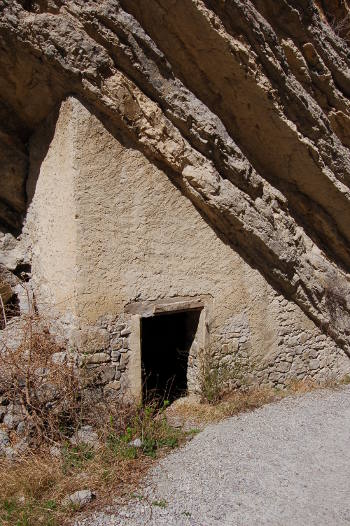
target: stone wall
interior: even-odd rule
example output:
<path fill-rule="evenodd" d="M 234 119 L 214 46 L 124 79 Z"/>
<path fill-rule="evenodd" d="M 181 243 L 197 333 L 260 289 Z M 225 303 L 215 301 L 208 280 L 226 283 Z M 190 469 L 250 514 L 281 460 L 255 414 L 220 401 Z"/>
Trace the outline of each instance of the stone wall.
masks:
<path fill-rule="evenodd" d="M 276 316 L 275 341 L 261 360 L 261 350 L 252 348 L 252 338 L 251 329 L 247 312 L 229 318 L 216 335 L 220 344 L 217 352 L 213 354 L 218 363 L 229 367 L 238 374 L 238 384 L 247 381 L 282 388 L 287 384 L 296 380 L 312 379 L 321 382 L 331 379 L 340 378 L 349 373 L 349 359 L 334 343 L 330 337 L 321 333 L 312 323 L 306 323 L 300 317 L 300 312 L 297 307 L 279 295 L 271 293 L 267 301 L 266 307 Z"/>
<path fill-rule="evenodd" d="M 130 359 L 129 338 L 131 330 L 129 326 L 127 317 L 110 315 L 101 318 L 95 326 L 84 326 L 74 331 L 72 335 L 71 342 L 74 348 L 81 352 L 78 363 L 81 368 L 81 373 L 86 379 L 86 387 L 103 387 L 105 396 L 113 396 L 120 393 L 125 396 L 128 392 L 129 385 L 128 381 L 128 377 L 125 373 Z"/>

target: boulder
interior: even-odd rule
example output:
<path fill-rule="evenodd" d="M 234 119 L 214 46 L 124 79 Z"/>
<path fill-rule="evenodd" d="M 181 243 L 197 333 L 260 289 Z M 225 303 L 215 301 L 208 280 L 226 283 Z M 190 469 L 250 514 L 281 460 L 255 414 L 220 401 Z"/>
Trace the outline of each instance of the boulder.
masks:
<path fill-rule="evenodd" d="M 90 489 L 85 489 L 87 490 L 81 490 L 74 493 L 68 496 L 63 499 L 62 504 L 65 506 L 72 506 L 80 509 L 81 508 L 85 506 L 89 503 L 94 499 L 95 495 Z"/>

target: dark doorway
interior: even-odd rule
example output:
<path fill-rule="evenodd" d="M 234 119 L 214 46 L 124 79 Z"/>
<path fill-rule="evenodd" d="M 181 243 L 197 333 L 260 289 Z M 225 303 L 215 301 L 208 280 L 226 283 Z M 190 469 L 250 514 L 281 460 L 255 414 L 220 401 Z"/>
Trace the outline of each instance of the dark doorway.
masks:
<path fill-rule="evenodd" d="M 200 316 L 200 310 L 189 310 L 189 311 L 157 315 L 152 317 L 142 318 L 141 327 L 142 378 L 143 388 L 143 401 L 156 399 L 161 402 L 166 399 L 171 402 L 187 393 L 187 372 L 189 352 L 197 330 Z"/>

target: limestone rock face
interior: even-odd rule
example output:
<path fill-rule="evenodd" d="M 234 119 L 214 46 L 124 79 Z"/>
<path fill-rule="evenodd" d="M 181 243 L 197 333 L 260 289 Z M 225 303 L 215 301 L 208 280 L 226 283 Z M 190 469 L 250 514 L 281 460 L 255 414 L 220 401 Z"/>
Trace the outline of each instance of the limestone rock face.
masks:
<path fill-rule="evenodd" d="M 344 1 L 278 0 L 58 0 L 3 0 L 0 5 L 0 157 L 1 163 L 0 222 L 3 230 L 18 234 L 30 191 L 25 189 L 28 160 L 28 141 L 37 128 L 66 96 L 73 94 L 101 120 L 106 128 L 122 142 L 140 150 L 153 164 L 162 169 L 230 246 L 263 275 L 276 290 L 295 303 L 324 331 L 349 353 L 350 319 L 350 51 L 347 42 L 346 18 L 349 6 Z"/>

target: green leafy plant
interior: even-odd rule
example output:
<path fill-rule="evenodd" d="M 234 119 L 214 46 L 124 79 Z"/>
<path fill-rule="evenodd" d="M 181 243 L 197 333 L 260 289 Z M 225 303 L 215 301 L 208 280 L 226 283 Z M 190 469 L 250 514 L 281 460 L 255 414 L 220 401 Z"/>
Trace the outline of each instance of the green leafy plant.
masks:
<path fill-rule="evenodd" d="M 229 378 L 229 373 L 227 365 L 225 364 L 220 365 L 215 357 L 213 348 L 209 347 L 202 352 L 199 365 L 200 377 L 200 390 L 203 401 L 213 404 L 217 403 L 222 397 L 226 385 Z"/>
<path fill-rule="evenodd" d="M 217 356 L 215 347 L 211 346 L 202 352 L 199 362 L 199 376 L 200 392 L 202 397 L 202 401 L 211 404 L 215 404 L 219 402 L 226 393 L 239 388 L 246 389 L 249 383 L 248 378 L 257 366 L 257 364 L 251 357 L 245 356 L 237 352 L 233 355 L 229 354 L 219 357 Z M 228 358 L 230 361 L 223 361 Z"/>
<path fill-rule="evenodd" d="M 152 503 L 153 506 L 156 506 L 162 508 L 166 508 L 168 503 L 167 502 L 167 501 L 163 499 L 161 500 L 154 500 Z"/>

